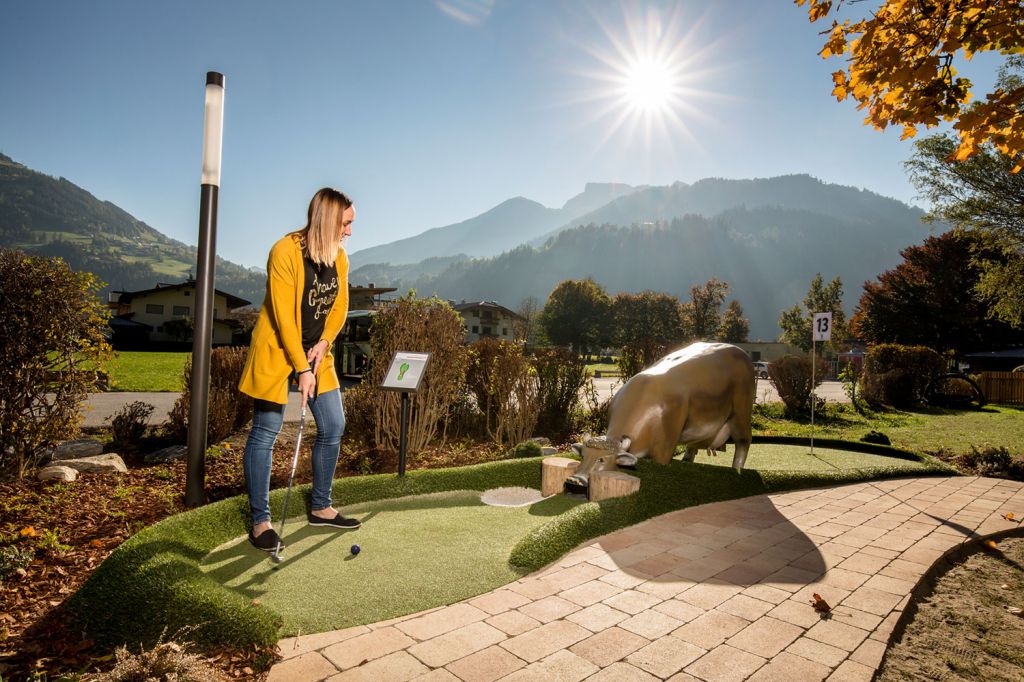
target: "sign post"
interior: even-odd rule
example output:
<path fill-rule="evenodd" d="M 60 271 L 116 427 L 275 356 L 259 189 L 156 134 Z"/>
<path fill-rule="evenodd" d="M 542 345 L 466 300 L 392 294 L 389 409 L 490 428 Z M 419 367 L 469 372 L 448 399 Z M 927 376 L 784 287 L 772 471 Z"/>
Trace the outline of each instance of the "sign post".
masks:
<path fill-rule="evenodd" d="M 380 388 L 384 390 L 396 391 L 401 393 L 399 456 L 399 468 L 398 473 L 400 477 L 405 475 L 409 413 L 409 393 L 417 393 L 430 358 L 430 353 L 417 353 L 397 351 L 395 355 Z"/>
<path fill-rule="evenodd" d="M 831 337 L 832 319 L 832 312 L 821 312 L 814 313 L 812 331 L 812 377 L 810 401 L 811 403 L 811 455 L 814 455 L 814 421 L 815 397 L 816 347 L 816 341 L 829 341 Z"/>

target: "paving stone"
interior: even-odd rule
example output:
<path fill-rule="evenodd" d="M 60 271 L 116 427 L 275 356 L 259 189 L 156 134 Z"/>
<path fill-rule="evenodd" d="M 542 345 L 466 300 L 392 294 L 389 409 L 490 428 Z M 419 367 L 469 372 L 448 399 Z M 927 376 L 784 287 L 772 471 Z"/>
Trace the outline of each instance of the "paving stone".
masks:
<path fill-rule="evenodd" d="M 482 650 L 448 664 L 445 668 L 465 682 L 491 682 L 516 671 L 525 666 L 526 662 L 510 653 L 499 646 L 491 646 Z"/>
<path fill-rule="evenodd" d="M 534 663 L 504 678 L 502 682 L 535 682 L 539 680 L 549 680 L 561 682 L 576 682 L 586 679 L 598 671 L 598 668 L 588 661 L 573 654 L 569 651 L 561 650 L 540 661 Z"/>
<path fill-rule="evenodd" d="M 728 600 L 716 607 L 717 610 L 737 616 L 753 622 L 774 608 L 773 604 L 740 593 L 732 597 Z"/>
<path fill-rule="evenodd" d="M 567 648 L 576 643 L 592 635 L 590 631 L 576 624 L 563 620 L 559 620 L 541 626 L 533 630 L 501 642 L 501 646 L 520 658 L 531 663 L 539 660 L 561 649 Z"/>
<path fill-rule="evenodd" d="M 736 616 L 714 610 L 708 612 L 675 630 L 672 635 L 691 643 L 705 650 L 715 647 L 747 626 L 750 622 Z"/>
<path fill-rule="evenodd" d="M 528 599 L 522 595 L 511 590 L 505 589 L 500 589 L 475 598 L 468 602 L 470 605 L 483 611 L 491 615 L 495 615 L 518 607 L 528 603 Z"/>
<path fill-rule="evenodd" d="M 356 667 L 365 661 L 373 660 L 415 644 L 414 640 L 393 627 L 387 627 L 362 634 L 323 649 L 321 653 L 340 670 Z"/>
<path fill-rule="evenodd" d="M 635 651 L 650 644 L 649 640 L 632 632 L 616 627 L 612 627 L 575 644 L 568 649 L 573 653 L 586 659 L 598 666 L 603 668 L 624 658 Z"/>
<path fill-rule="evenodd" d="M 786 652 L 796 655 L 800 657 L 826 665 L 831 669 L 837 666 L 848 656 L 849 652 L 819 641 L 802 636 L 787 647 Z"/>
<path fill-rule="evenodd" d="M 896 595 L 902 597 L 911 593 L 916 585 L 916 581 L 911 581 L 883 575 L 875 575 L 868 580 L 864 586 L 870 588 Z"/>
<path fill-rule="evenodd" d="M 605 582 L 598 580 L 593 580 L 561 592 L 558 597 L 573 603 L 581 607 L 586 607 L 600 602 L 609 597 L 622 591 L 622 589 Z"/>
<path fill-rule="evenodd" d="M 659 679 L 636 667 L 624 662 L 617 662 L 595 674 L 589 678 L 589 682 L 655 682 Z"/>
<path fill-rule="evenodd" d="M 828 682 L 871 682 L 874 675 L 874 669 L 859 663 L 849 660 L 844 662 L 827 678 Z"/>
<path fill-rule="evenodd" d="M 603 603 L 590 606 L 567 616 L 566 620 L 582 626 L 593 632 L 599 632 L 615 625 L 630 617 L 626 614 Z"/>
<path fill-rule="evenodd" d="M 853 652 L 867 636 L 867 631 L 841 623 L 836 619 L 821 620 L 807 631 L 807 637 L 818 640 L 849 652 Z"/>
<path fill-rule="evenodd" d="M 871 632 L 881 624 L 883 620 L 881 616 L 856 609 L 850 607 L 845 604 L 841 604 L 832 610 L 830 616 L 842 623 Z"/>
<path fill-rule="evenodd" d="M 666 574 L 673 579 L 665 580 L 666 576 L 643 582 L 636 586 L 634 590 L 655 596 L 660 599 L 672 599 L 682 592 L 691 588 L 693 583 L 676 578 L 671 574 Z"/>
<path fill-rule="evenodd" d="M 884 617 L 900 602 L 902 596 L 884 592 L 866 586 L 857 589 L 843 600 L 844 605 Z"/>
<path fill-rule="evenodd" d="M 790 598 L 791 594 L 790 592 L 762 584 L 759 584 L 748 587 L 743 590 L 742 594 L 777 605 Z"/>
<path fill-rule="evenodd" d="M 731 647 L 727 645 L 722 645 L 711 651 L 693 663 L 686 667 L 685 671 L 709 682 L 741 682 L 765 664 L 765 659 L 742 650 Z"/>
<path fill-rule="evenodd" d="M 601 581 L 623 589 L 630 589 L 643 583 L 647 580 L 622 570 L 615 570 L 597 579 Z"/>
<path fill-rule="evenodd" d="M 875 670 L 880 666 L 887 647 L 884 643 L 870 639 L 866 639 L 850 657 L 851 660 L 869 667 Z"/>
<path fill-rule="evenodd" d="M 445 669 L 439 668 L 413 679 L 412 682 L 460 682 L 460 678 L 459 678 Z"/>
<path fill-rule="evenodd" d="M 786 652 L 782 652 L 748 678 L 748 682 L 819 682 L 826 679 L 831 672 L 831 667 Z"/>
<path fill-rule="evenodd" d="M 802 628 L 786 622 L 767 617 L 763 617 L 752 623 L 728 640 L 729 645 L 765 658 L 772 658 L 781 652 L 792 642 L 803 633 Z"/>
<path fill-rule="evenodd" d="M 429 669 L 405 651 L 398 651 L 358 667 L 350 669 L 328 678 L 328 682 L 379 682 L 383 679 L 396 682 L 406 682 L 428 673 Z M 297 679 L 312 679 L 310 678 L 293 678 Z"/>
<path fill-rule="evenodd" d="M 678 620 L 682 623 L 687 623 L 704 614 L 706 610 L 688 603 L 675 599 L 669 599 L 653 607 L 653 610 L 662 613 Z"/>
<path fill-rule="evenodd" d="M 488 618 L 488 613 L 467 603 L 458 603 L 432 612 L 428 615 L 403 621 L 394 626 L 404 633 L 420 641 L 426 640 L 451 631 L 472 623 Z"/>
<path fill-rule="evenodd" d="M 311 651 L 315 651 L 362 634 L 370 632 L 368 627 L 360 625 L 350 628 L 328 632 L 281 639 L 278 643 L 278 649 L 283 659 L 287 660 Z"/>
<path fill-rule="evenodd" d="M 581 610 L 580 606 L 557 596 L 552 595 L 543 599 L 527 604 L 519 608 L 518 611 L 543 623 L 554 621 L 575 612 Z"/>
<path fill-rule="evenodd" d="M 705 609 L 711 609 L 726 601 L 742 591 L 743 587 L 735 584 L 712 579 L 693 587 L 678 595 L 677 599 Z"/>
<path fill-rule="evenodd" d="M 542 625 L 539 621 L 517 611 L 507 611 L 487 619 L 485 622 L 511 636 L 515 636 L 534 629 Z"/>
<path fill-rule="evenodd" d="M 648 639 L 655 639 L 665 635 L 681 626 L 685 622 L 660 612 L 652 609 L 639 613 L 620 623 L 618 627 L 628 630 Z"/>
<path fill-rule="evenodd" d="M 299 656 L 295 657 L 273 666 L 267 678 L 267 682 L 290 682 L 301 679 L 308 680 L 320 680 L 336 673 L 338 669 L 321 654 L 316 652 L 310 652 Z"/>
<path fill-rule="evenodd" d="M 659 639 L 627 656 L 626 662 L 644 670 L 660 678 L 666 678 L 681 670 L 684 666 L 697 659 L 705 653 L 704 649 L 671 636 Z"/>
<path fill-rule="evenodd" d="M 605 600 L 602 602 L 611 607 L 627 613 L 633 615 L 650 608 L 664 601 L 657 597 L 634 590 L 626 590 Z"/>
<path fill-rule="evenodd" d="M 410 653 L 432 668 L 441 667 L 506 639 L 505 633 L 483 622 L 476 622 L 417 644 L 408 648 Z"/>

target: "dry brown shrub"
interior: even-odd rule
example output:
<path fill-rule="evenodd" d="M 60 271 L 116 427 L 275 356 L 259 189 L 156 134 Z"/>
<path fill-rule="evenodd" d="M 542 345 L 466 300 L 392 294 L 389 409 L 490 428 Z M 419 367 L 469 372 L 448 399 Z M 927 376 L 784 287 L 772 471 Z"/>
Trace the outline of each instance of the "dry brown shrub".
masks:
<path fill-rule="evenodd" d="M 220 441 L 244 425 L 252 418 L 253 402 L 252 398 L 238 390 L 238 386 L 245 363 L 247 349 L 240 347 L 223 347 L 213 349 L 210 358 L 210 388 L 208 396 L 207 439 L 209 443 Z M 192 363 L 189 357 L 183 370 L 182 393 L 170 412 L 167 427 L 168 434 L 181 443 L 187 442 L 191 394 L 191 379 Z"/>
<path fill-rule="evenodd" d="M 500 341 L 497 352 L 486 371 L 486 384 L 488 396 L 495 406 L 495 427 L 488 433 L 498 445 L 511 446 L 523 441 L 531 435 L 539 417 L 541 402 L 537 373 L 523 354 L 522 348 L 518 344 Z"/>

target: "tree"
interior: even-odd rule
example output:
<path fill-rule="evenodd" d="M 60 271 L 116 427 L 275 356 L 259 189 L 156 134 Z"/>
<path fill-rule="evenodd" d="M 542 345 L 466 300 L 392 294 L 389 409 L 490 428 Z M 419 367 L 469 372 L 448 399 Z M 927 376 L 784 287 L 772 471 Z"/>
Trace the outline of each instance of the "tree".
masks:
<path fill-rule="evenodd" d="M 528 345 L 535 345 L 539 342 L 538 335 L 541 331 L 539 323 L 539 317 L 542 310 L 537 298 L 533 296 L 528 296 L 521 303 L 516 313 L 522 318 L 513 323 L 514 336 Z"/>
<path fill-rule="evenodd" d="M 99 364 L 110 356 L 110 348 L 106 341 L 108 312 L 96 295 L 103 285 L 90 273 L 72 271 L 63 259 L 28 256 L 19 251 L 0 249 L 0 317 L 3 321 L 3 330 L 0 334 L 0 354 L 3 358 L 4 370 L 0 379 L 0 467 L 7 469 L 13 465 L 19 478 L 35 463 L 33 455 L 42 444 L 74 436 L 80 422 L 80 408 L 88 393 L 96 387 Z"/>
<path fill-rule="evenodd" d="M 684 341 L 682 311 L 679 299 L 672 295 L 650 291 L 645 291 L 639 294 L 619 293 L 612 302 L 612 315 L 614 322 L 613 342 L 620 347 L 620 367 L 624 377 L 632 376 L 658 359 L 670 349 Z"/>
<path fill-rule="evenodd" d="M 904 139 L 915 135 L 919 125 L 934 127 L 941 121 L 953 122 L 960 140 L 948 159 L 961 161 L 980 152 L 982 144 L 990 142 L 1002 153 L 1018 161 L 1013 170 L 1020 170 L 1020 158 L 1024 150 L 1024 116 L 1019 108 L 1024 99 L 1024 87 L 998 88 L 987 94 L 985 100 L 967 109 L 964 105 L 972 98 L 970 80 L 956 76 L 953 60 L 960 54 L 967 60 L 979 52 L 995 52 L 1009 56 L 1024 49 L 1024 6 L 1018 1 L 994 0 L 882 0 L 880 6 L 870 3 L 870 18 L 832 22 L 827 41 L 819 54 L 824 58 L 848 55 L 848 66 L 833 73 L 834 94 L 839 102 L 851 96 L 868 115 L 864 122 L 882 130 L 890 125 L 902 125 Z M 807 6 L 812 23 L 838 12 L 843 0 L 795 0 L 797 5 Z"/>
<path fill-rule="evenodd" d="M 702 285 L 695 285 L 691 287 L 691 300 L 684 307 L 684 313 L 686 317 L 686 331 L 688 336 L 700 340 L 712 340 L 716 338 L 720 327 L 721 320 L 720 309 L 730 288 L 728 283 L 712 278 Z"/>
<path fill-rule="evenodd" d="M 608 320 L 612 301 L 603 288 L 592 279 L 566 280 L 560 283 L 550 295 L 540 318 L 540 323 L 550 341 L 555 344 L 569 346 L 577 353 L 609 344 L 611 334 L 611 326 Z"/>
<path fill-rule="evenodd" d="M 925 346 L 941 351 L 965 352 L 996 349 L 1024 341 L 1024 331 L 1016 330 L 1006 323 L 988 318 L 988 305 L 975 293 L 981 270 L 972 257 L 995 260 L 1002 256 L 1001 250 L 985 244 L 981 236 L 966 232 L 952 231 L 942 235 L 929 237 L 922 245 L 909 247 L 900 252 L 904 260 L 894 268 L 881 274 L 875 282 L 867 282 L 850 324 L 858 337 L 872 344 L 892 343 Z"/>
<path fill-rule="evenodd" d="M 719 340 L 729 343 L 741 343 L 748 341 L 749 329 L 749 321 L 743 315 L 743 310 L 741 304 L 736 300 L 732 300 L 727 307 L 720 326 L 718 334 Z"/>
<path fill-rule="evenodd" d="M 1015 326 L 1024 326 L 1024 175 L 1012 172 L 1017 163 L 992 145 L 981 146 L 980 152 L 963 162 L 951 164 L 946 161 L 957 144 L 951 135 L 933 135 L 917 142 L 914 156 L 906 162 L 911 180 L 919 191 L 931 201 L 933 207 L 926 219 L 946 221 L 985 236 L 973 242 L 976 250 L 971 259 L 978 270 L 975 290 L 990 303 L 989 314 Z M 1024 82 L 1019 73 L 1024 67 L 1024 56 L 1011 58 L 999 75 L 999 84 L 1005 88 L 1020 87 Z"/>
<path fill-rule="evenodd" d="M 838 276 L 826 286 L 821 273 L 817 273 L 811 284 L 807 295 L 803 301 L 803 308 L 798 304 L 782 312 L 778 325 L 783 331 L 780 339 L 805 351 L 811 350 L 812 344 L 811 326 L 814 312 L 832 312 L 832 326 L 831 341 L 826 343 L 826 347 L 834 352 L 839 351 L 847 336 L 845 317 L 842 305 L 842 297 L 843 293 L 841 280 Z"/>

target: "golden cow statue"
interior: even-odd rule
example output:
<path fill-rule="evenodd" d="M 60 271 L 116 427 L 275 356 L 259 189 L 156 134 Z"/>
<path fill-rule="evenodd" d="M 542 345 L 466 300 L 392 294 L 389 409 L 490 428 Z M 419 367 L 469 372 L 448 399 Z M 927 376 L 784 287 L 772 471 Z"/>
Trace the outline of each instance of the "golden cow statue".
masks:
<path fill-rule="evenodd" d="M 678 443 L 686 446 L 685 461 L 692 461 L 700 448 L 719 449 L 731 438 L 735 445 L 733 468 L 742 469 L 751 443 L 751 417 L 755 394 L 755 381 L 752 361 L 744 351 L 730 344 L 698 342 L 672 352 L 650 367 L 629 379 L 613 398 L 610 408 L 607 436 L 587 439 L 571 447 L 584 459 L 575 473 L 567 480 L 571 486 L 586 487 L 590 472 L 634 465 L 639 457 L 649 457 L 660 464 L 669 464 Z"/>

